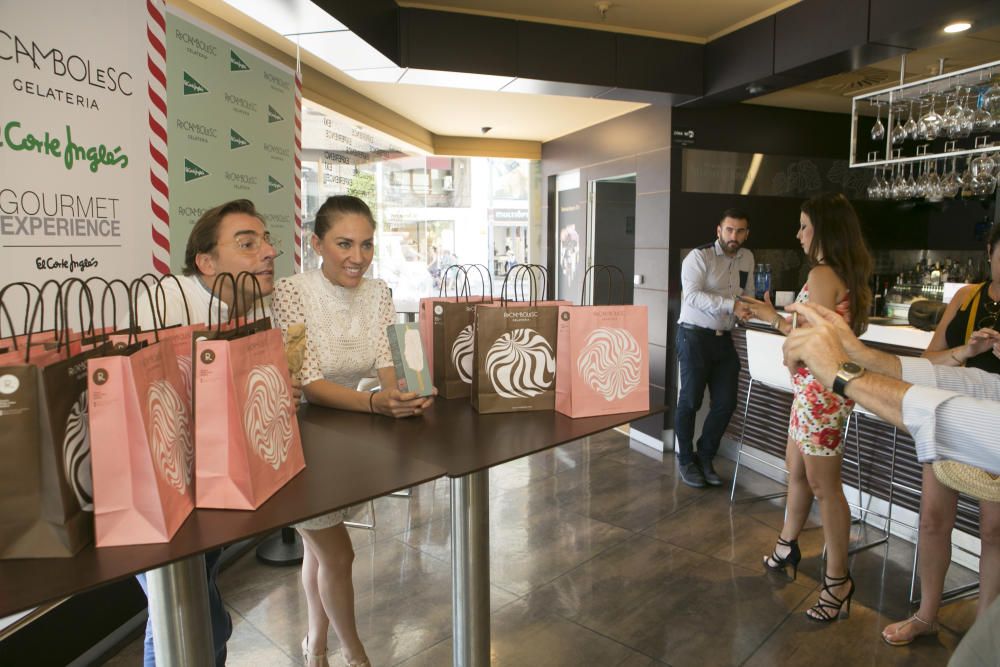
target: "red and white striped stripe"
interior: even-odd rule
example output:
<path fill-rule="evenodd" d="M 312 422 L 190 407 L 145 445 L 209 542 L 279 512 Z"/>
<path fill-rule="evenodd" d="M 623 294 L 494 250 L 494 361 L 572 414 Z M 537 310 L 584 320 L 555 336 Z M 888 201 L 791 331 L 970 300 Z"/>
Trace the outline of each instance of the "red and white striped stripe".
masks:
<path fill-rule="evenodd" d="M 164 274 L 170 273 L 170 243 L 167 133 L 167 105 L 165 0 L 146 0 L 147 16 L 148 113 L 150 164 L 150 204 L 152 216 L 152 238 L 153 242 L 152 261 L 154 270 Z"/>
<path fill-rule="evenodd" d="M 294 215 L 295 219 L 294 240 L 294 258 L 296 271 L 301 271 L 302 259 L 302 165 L 301 161 L 302 147 L 301 135 L 302 131 L 302 92 L 301 69 L 298 47 L 296 57 L 295 86 L 294 154 Z"/>

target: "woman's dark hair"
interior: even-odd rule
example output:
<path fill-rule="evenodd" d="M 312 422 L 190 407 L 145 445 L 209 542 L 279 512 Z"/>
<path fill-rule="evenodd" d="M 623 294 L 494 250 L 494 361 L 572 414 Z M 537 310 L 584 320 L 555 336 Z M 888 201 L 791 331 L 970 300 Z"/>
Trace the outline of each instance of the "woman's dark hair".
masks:
<path fill-rule="evenodd" d="M 252 201 L 245 199 L 237 199 L 213 208 L 203 213 L 193 227 L 188 239 L 185 252 L 185 263 L 183 269 L 183 275 L 195 275 L 199 273 L 196 263 L 196 259 L 199 254 L 213 252 L 218 242 L 218 229 L 225 216 L 234 213 L 243 213 L 255 217 L 264 223 L 262 216 L 257 212 Z"/>
<path fill-rule="evenodd" d="M 322 239 L 326 233 L 341 216 L 353 214 L 362 215 L 367 219 L 374 230 L 376 225 L 373 215 L 369 207 L 364 201 L 357 197 L 349 195 L 336 195 L 328 198 L 317 212 L 314 224 L 314 233 L 318 239 Z"/>
<path fill-rule="evenodd" d="M 994 222 L 987 237 L 988 251 L 988 257 L 992 258 L 993 253 L 1000 241 L 1000 222 Z"/>
<path fill-rule="evenodd" d="M 870 284 L 873 268 L 873 259 L 862 234 L 857 213 L 843 194 L 822 194 L 811 198 L 802 204 L 801 209 L 809 218 L 814 230 L 812 242 L 808 251 L 808 259 L 813 266 L 822 262 L 831 267 L 847 286 L 848 293 L 850 324 L 856 334 L 862 333 L 867 327 L 872 295 Z"/>

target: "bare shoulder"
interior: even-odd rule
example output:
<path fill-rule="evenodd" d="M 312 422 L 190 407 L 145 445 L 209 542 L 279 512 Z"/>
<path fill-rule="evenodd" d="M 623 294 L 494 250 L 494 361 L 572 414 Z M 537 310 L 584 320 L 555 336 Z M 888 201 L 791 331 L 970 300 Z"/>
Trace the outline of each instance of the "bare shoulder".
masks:
<path fill-rule="evenodd" d="M 829 265 L 820 264 L 812 268 L 809 273 L 807 280 L 811 287 L 822 286 L 840 286 L 843 282 L 836 272 Z"/>
<path fill-rule="evenodd" d="M 980 283 L 966 285 L 959 289 L 954 295 L 950 303 L 956 303 L 960 306 L 965 303 L 965 301 L 971 298 L 976 291 L 980 288 Z"/>

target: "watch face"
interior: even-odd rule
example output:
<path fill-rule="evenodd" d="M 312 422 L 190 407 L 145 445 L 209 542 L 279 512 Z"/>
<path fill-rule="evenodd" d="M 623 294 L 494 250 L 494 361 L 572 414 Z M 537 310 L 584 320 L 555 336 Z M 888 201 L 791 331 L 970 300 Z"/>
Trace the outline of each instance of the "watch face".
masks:
<path fill-rule="evenodd" d="M 863 370 L 861 366 L 853 362 L 845 362 L 841 365 L 841 369 L 846 372 L 851 374 L 855 374 L 859 373 Z"/>

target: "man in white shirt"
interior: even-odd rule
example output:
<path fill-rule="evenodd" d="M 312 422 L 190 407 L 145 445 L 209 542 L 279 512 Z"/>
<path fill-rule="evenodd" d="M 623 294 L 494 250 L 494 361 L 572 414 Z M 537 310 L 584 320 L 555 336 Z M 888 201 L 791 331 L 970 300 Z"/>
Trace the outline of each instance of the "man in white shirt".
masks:
<path fill-rule="evenodd" d="M 157 305 L 156 310 L 163 319 L 162 326 L 226 321 L 233 305 L 244 311 L 252 306 L 254 297 L 252 282 L 248 280 L 239 286 L 242 291 L 238 300 L 229 280 L 219 281 L 218 298 L 212 296 L 218 274 L 229 273 L 235 276 L 241 272 L 253 273 L 261 287 L 259 296 L 266 297 L 272 293 L 274 285 L 274 260 L 278 255 L 262 218 L 248 199 L 235 200 L 206 211 L 193 227 L 186 246 L 183 274 L 176 281 L 168 279 L 162 282 L 162 293 L 152 295 Z M 144 329 L 152 328 L 154 314 L 147 294 L 140 290 L 136 310 L 137 323 Z"/>
<path fill-rule="evenodd" d="M 993 475 L 1000 474 L 1000 376 L 977 369 L 932 365 L 927 359 L 899 357 L 868 348 L 856 338 L 841 317 L 828 309 L 814 304 L 793 304 L 787 309 L 804 315 L 811 327 L 793 330 L 784 345 L 785 364 L 790 368 L 804 364 L 823 385 L 854 400 L 888 422 L 909 432 L 914 440 L 918 459 L 924 463 L 939 460 L 954 460 L 980 468 Z M 1000 602 L 999 598 L 977 620 L 958 646 L 949 663 L 950 667 L 995 666 L 1000 645 Z M 969 341 L 976 355 L 991 349 L 1000 358 L 1000 333 L 986 332 Z"/>
<path fill-rule="evenodd" d="M 740 363 L 730 335 L 736 319 L 746 319 L 750 310 L 737 299 L 746 293 L 754 265 L 753 253 L 742 247 L 750 233 L 747 214 L 735 209 L 725 211 L 717 227 L 717 241 L 694 249 L 683 260 L 681 276 L 683 294 L 676 341 L 681 383 L 674 418 L 674 425 L 678 448 L 677 458 L 681 480 L 691 487 L 720 486 L 723 482 L 714 469 L 713 460 L 724 432 L 736 405 Z M 707 386 L 710 393 L 710 408 L 697 443 L 697 458 L 694 449 L 694 423 Z"/>
<path fill-rule="evenodd" d="M 270 296 L 274 287 L 274 259 L 278 256 L 264 222 L 251 201 L 240 198 L 206 211 L 193 227 L 186 246 L 184 273 L 175 280 L 164 279 L 162 295 L 152 293 L 161 326 L 227 321 L 231 308 L 245 309 L 254 299 L 249 281 L 235 292 L 229 281 L 220 281 L 216 297 L 212 296 L 216 276 L 225 272 L 235 276 L 241 272 L 249 272 L 256 276 L 260 287 L 260 296 Z M 225 664 L 227 652 L 226 643 L 232 631 L 231 619 L 226 611 L 216 581 L 222 549 L 216 549 L 205 553 L 213 643 L 217 667 Z M 154 315 L 147 295 L 141 292 L 136 305 L 137 323 L 144 329 L 152 328 Z M 155 667 L 152 622 L 147 622 L 144 646 L 144 667 Z M 138 578 L 145 592 L 145 574 L 139 574 Z"/>

